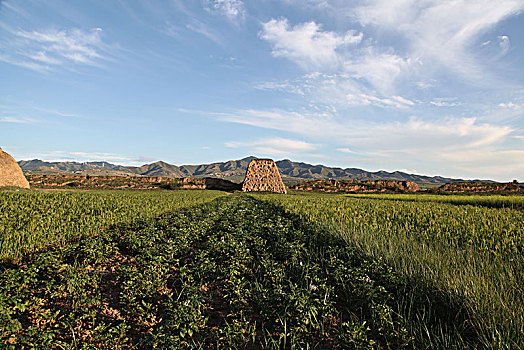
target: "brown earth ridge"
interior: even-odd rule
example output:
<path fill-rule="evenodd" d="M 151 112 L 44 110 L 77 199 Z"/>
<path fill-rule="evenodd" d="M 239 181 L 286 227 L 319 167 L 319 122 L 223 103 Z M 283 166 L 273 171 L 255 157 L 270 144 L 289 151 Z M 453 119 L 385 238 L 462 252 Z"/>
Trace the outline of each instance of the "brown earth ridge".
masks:
<path fill-rule="evenodd" d="M 211 178 L 185 178 L 157 177 L 99 176 L 62 175 L 31 175 L 25 174 L 32 188 L 65 190 L 70 189 L 121 189 L 150 190 L 167 189 L 171 190 L 184 189 L 211 189 L 227 191 L 241 190 L 241 184 L 231 182 L 223 179 Z M 428 190 L 419 189 L 417 184 L 409 181 L 382 180 L 374 181 L 328 180 L 319 180 L 317 181 L 306 181 L 289 187 L 290 190 L 349 193 L 412 193 L 419 192 L 441 194 L 471 194 L 480 193 L 503 194 L 524 194 L 524 187 L 514 183 L 480 183 L 472 182 L 450 183 L 434 189 Z"/>
<path fill-rule="evenodd" d="M 316 181 L 307 181 L 288 187 L 291 190 L 327 192 L 356 193 L 412 193 L 419 192 L 441 194 L 473 194 L 478 193 L 501 194 L 524 194 L 524 187 L 515 182 L 505 183 L 477 182 L 468 182 L 468 181 L 449 183 L 433 189 L 420 189 L 416 183 L 411 181 L 383 180 L 364 181 L 342 180 L 318 180 Z"/>
<path fill-rule="evenodd" d="M 29 189 L 30 188 L 29 184 L 16 160 L 0 148 L 0 187 L 16 187 Z"/>
<path fill-rule="evenodd" d="M 205 189 L 229 191 L 240 190 L 240 185 L 226 180 L 214 178 L 183 178 L 161 177 L 138 177 L 116 176 L 87 176 L 65 175 L 26 175 L 32 187 L 44 189 L 123 189 L 146 190 L 165 189 L 169 190 L 184 189 Z"/>
<path fill-rule="evenodd" d="M 440 193 L 524 193 L 524 187 L 519 186 L 518 182 L 514 181 L 509 183 L 497 183 L 475 182 L 459 182 L 451 183 L 440 186 L 437 190 Z"/>
<path fill-rule="evenodd" d="M 334 192 L 353 193 L 365 193 L 388 192 L 398 192 L 402 193 L 407 192 L 418 192 L 420 189 L 416 183 L 411 181 L 383 180 L 364 181 L 342 180 L 320 180 L 316 181 L 312 181 L 302 182 L 294 186 L 290 186 L 290 189 L 294 190 L 309 191 Z"/>

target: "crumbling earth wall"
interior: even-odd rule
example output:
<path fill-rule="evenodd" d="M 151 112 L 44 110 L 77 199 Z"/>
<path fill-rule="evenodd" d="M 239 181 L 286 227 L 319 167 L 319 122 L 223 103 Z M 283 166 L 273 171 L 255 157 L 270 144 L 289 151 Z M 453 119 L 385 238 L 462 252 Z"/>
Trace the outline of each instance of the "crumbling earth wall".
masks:
<path fill-rule="evenodd" d="M 274 161 L 270 159 L 253 159 L 249 164 L 242 187 L 242 191 L 246 192 L 255 191 L 264 191 L 282 193 L 287 193 L 286 188 L 282 181 L 279 171 Z"/>
<path fill-rule="evenodd" d="M 29 189 L 29 184 L 22 171 L 15 159 L 5 152 L 0 148 L 0 187 L 17 187 Z"/>

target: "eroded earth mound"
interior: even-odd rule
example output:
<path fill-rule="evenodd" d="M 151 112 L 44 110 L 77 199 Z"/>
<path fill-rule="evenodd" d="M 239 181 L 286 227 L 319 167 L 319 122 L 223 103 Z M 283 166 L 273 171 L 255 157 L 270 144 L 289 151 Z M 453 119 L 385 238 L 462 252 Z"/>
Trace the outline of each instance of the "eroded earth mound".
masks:
<path fill-rule="evenodd" d="M 274 161 L 270 159 L 253 159 L 249 164 L 243 184 L 242 191 L 246 192 L 255 191 L 264 191 L 282 193 L 286 193 L 286 188 L 282 181 L 279 171 Z"/>
<path fill-rule="evenodd" d="M 0 148 L 0 187 L 11 187 L 30 188 L 29 184 L 22 171 L 17 163 L 14 158 Z"/>

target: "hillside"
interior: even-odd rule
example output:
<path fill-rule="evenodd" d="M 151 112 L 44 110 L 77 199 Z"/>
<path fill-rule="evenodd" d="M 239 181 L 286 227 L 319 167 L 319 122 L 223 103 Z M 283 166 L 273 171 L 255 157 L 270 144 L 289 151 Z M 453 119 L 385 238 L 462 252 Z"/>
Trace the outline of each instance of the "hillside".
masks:
<path fill-rule="evenodd" d="M 238 160 L 233 160 L 208 164 L 179 166 L 160 161 L 136 167 L 117 165 L 105 162 L 47 162 L 40 160 L 18 161 L 19 165 L 26 174 L 63 174 L 121 176 L 186 177 L 213 177 L 225 179 L 235 182 L 241 182 L 245 175 L 249 162 L 255 157 L 251 156 Z M 438 176 L 433 177 L 406 173 L 398 171 L 392 172 L 381 171 L 371 172 L 355 168 L 340 168 L 321 165 L 313 165 L 284 159 L 276 162 L 284 182 L 288 184 L 295 184 L 300 181 L 309 180 L 326 180 L 330 179 L 367 181 L 376 180 L 389 180 L 412 181 L 423 187 L 435 187 L 446 183 L 461 181 L 461 179 L 446 178 Z"/>

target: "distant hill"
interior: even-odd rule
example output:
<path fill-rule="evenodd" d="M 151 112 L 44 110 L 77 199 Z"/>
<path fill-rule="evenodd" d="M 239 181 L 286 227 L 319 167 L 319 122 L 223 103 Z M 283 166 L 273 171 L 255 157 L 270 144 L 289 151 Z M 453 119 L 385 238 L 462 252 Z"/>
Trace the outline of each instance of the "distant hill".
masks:
<path fill-rule="evenodd" d="M 182 177 L 213 177 L 225 179 L 236 182 L 241 182 L 245 175 L 249 162 L 256 157 L 251 156 L 238 160 L 198 165 L 187 165 L 177 166 L 160 161 L 138 167 L 123 166 L 104 162 L 46 162 L 38 159 L 18 162 L 23 172 L 31 174 L 68 174 L 91 175 L 142 176 Z M 287 159 L 276 162 L 284 182 L 290 184 L 305 180 L 324 180 L 328 179 L 345 180 L 393 180 L 412 181 L 423 187 L 432 187 L 452 182 L 464 181 L 461 179 L 455 179 L 436 176 L 435 177 L 411 174 L 397 171 L 393 172 L 380 171 L 376 172 L 371 172 L 355 168 L 340 168 L 296 162 Z"/>

